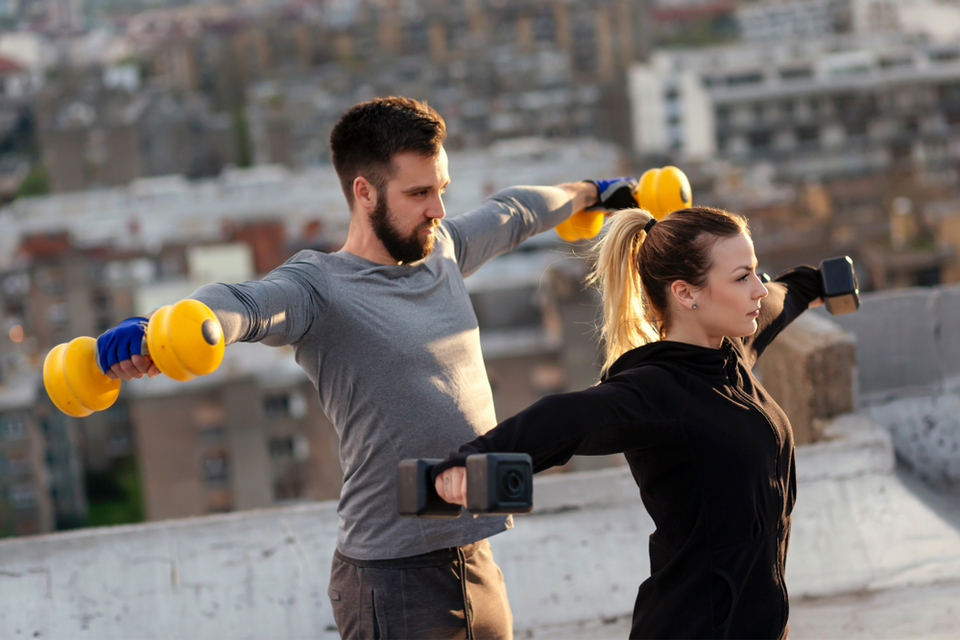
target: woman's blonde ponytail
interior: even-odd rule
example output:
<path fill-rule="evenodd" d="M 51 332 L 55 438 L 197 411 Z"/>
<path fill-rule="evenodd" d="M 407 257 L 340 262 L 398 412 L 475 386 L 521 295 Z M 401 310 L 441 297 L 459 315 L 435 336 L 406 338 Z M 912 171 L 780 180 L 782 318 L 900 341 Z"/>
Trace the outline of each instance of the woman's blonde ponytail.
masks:
<path fill-rule="evenodd" d="M 638 254 L 647 234 L 644 229 L 652 218 L 646 211 L 638 209 L 625 209 L 615 214 L 607 232 L 594 247 L 594 266 L 588 277 L 588 283 L 598 287 L 603 300 L 603 320 L 599 330 L 604 346 L 604 360 L 602 368 L 604 374 L 621 355 L 629 350 L 660 339 L 659 331 L 644 296 L 638 265 Z"/>

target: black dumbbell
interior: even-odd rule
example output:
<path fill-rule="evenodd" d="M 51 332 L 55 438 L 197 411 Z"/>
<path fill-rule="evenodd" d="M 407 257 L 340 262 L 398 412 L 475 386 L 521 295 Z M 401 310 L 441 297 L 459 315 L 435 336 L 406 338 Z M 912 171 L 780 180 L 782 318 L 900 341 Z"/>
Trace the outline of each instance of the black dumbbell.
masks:
<path fill-rule="evenodd" d="M 860 305 L 860 299 L 857 278 L 853 266 L 853 261 L 847 255 L 824 260 L 820 263 L 819 267 L 824 293 L 824 301 L 828 312 L 834 315 L 838 315 L 856 311 Z"/>
<path fill-rule="evenodd" d="M 466 462 L 467 484 L 467 509 L 474 514 L 490 514 L 527 513 L 532 510 L 532 460 L 528 454 L 491 453 L 468 456 Z M 401 461 L 398 468 L 398 511 L 401 516 L 445 518 L 460 517 L 461 507 L 442 500 L 437 493 L 431 475 L 432 467 L 443 460 L 437 459 L 407 459 Z"/>

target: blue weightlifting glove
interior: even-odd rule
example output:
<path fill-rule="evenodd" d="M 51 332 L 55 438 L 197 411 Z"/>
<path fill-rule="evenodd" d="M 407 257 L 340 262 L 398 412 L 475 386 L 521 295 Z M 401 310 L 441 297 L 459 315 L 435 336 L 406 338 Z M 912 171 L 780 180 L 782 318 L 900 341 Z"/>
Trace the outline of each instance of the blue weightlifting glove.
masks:
<path fill-rule="evenodd" d="M 597 187 L 599 197 L 597 203 L 588 208 L 592 210 L 616 210 L 628 208 L 634 208 L 638 206 L 634 193 L 638 185 L 637 179 L 630 177 L 620 177 L 606 180 L 586 180 Z"/>
<path fill-rule="evenodd" d="M 96 363 L 101 372 L 106 374 L 112 365 L 131 358 L 132 355 L 144 355 L 148 353 L 146 342 L 146 330 L 148 323 L 148 319 L 143 317 L 132 317 L 123 321 L 113 328 L 100 335 L 96 341 Z"/>

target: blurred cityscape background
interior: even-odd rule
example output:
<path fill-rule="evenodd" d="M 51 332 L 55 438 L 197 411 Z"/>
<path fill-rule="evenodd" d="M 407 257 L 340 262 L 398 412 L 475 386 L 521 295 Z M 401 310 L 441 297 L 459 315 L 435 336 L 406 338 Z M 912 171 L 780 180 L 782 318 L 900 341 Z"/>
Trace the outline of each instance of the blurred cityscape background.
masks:
<path fill-rule="evenodd" d="M 187 384 L 161 378 L 125 383 L 116 405 L 84 419 L 67 418 L 51 405 L 41 385 L 40 367 L 49 348 L 80 335 L 95 336 L 124 318 L 176 301 L 206 282 L 257 279 L 300 249 L 338 250 L 345 238 L 348 214 L 329 158 L 328 133 L 342 111 L 358 101 L 394 93 L 427 100 L 447 121 L 452 183 L 446 202 L 448 215 L 459 215 L 502 187 L 631 174 L 673 163 L 689 176 L 696 204 L 720 206 L 749 216 L 762 269 L 770 273 L 844 253 L 854 258 L 862 292 L 919 287 L 935 290 L 960 280 L 960 0 L 241 0 L 234 2 L 159 0 L 1 0 L 0 5 L 0 459 L 0 536 L 22 536 L 84 527 L 196 516 L 337 498 L 341 479 L 335 433 L 290 351 L 246 344 L 230 348 L 219 371 Z M 468 280 L 499 417 L 508 416 L 547 393 L 586 387 L 597 380 L 596 298 L 582 287 L 582 249 L 549 232 L 490 264 Z M 620 459 L 577 459 L 561 471 L 617 466 Z M 816 415 L 799 419 L 807 442 L 818 440 Z M 960 479 L 956 464 L 939 476 L 940 486 Z M 857 382 L 845 378 L 845 393 L 856 398 Z"/>

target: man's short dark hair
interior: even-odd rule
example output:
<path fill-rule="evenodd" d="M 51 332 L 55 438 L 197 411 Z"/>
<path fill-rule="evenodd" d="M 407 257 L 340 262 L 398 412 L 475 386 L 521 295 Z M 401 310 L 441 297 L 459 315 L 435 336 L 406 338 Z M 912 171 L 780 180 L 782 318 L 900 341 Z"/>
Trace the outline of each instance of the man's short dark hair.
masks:
<path fill-rule="evenodd" d="M 355 105 L 343 114 L 332 130 L 330 140 L 333 163 L 348 203 L 352 207 L 354 201 L 352 182 L 359 176 L 365 177 L 381 193 L 395 170 L 392 164 L 393 157 L 399 152 L 412 151 L 426 157 L 433 157 L 439 153 L 446 135 L 445 123 L 441 116 L 424 102 L 402 97 L 392 96 L 385 98 L 378 98 Z"/>

